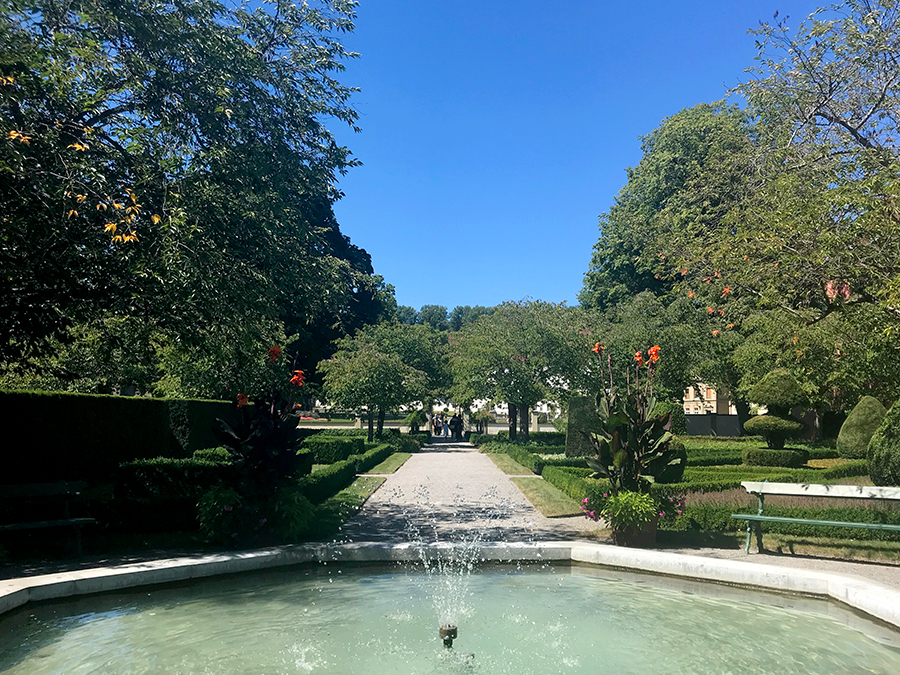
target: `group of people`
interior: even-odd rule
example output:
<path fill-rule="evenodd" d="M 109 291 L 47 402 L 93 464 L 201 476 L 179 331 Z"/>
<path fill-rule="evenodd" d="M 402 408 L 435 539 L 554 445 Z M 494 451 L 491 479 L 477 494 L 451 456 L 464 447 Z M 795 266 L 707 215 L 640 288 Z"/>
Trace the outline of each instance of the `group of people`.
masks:
<path fill-rule="evenodd" d="M 439 413 L 432 418 L 433 435 L 448 437 L 452 435 L 452 441 L 463 441 L 463 428 L 464 424 L 462 418 L 455 414 L 451 417 L 447 418 L 444 413 Z"/>

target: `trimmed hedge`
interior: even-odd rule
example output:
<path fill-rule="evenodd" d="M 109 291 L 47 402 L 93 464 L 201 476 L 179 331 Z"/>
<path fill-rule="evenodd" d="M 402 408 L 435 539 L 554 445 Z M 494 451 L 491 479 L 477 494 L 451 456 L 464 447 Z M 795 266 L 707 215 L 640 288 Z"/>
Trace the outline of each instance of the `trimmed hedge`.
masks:
<path fill-rule="evenodd" d="M 0 484 L 51 482 L 62 480 L 112 481 L 120 463 L 162 456 L 184 458 L 197 449 L 215 446 L 218 442 L 211 436 L 212 421 L 217 417 L 236 423 L 239 413 L 235 405 L 225 401 L 185 400 L 79 394 L 62 392 L 0 391 L 0 420 L 5 428 L 23 430 L 0 445 L 0 461 L 5 469 L 0 474 Z"/>
<path fill-rule="evenodd" d="M 755 513 L 756 506 L 743 503 L 721 505 L 691 505 L 686 507 L 681 515 L 671 519 L 665 519 L 660 522 L 660 529 L 677 531 L 700 530 L 708 532 L 734 533 L 746 531 L 746 522 L 731 518 L 732 513 Z M 900 509 L 878 509 L 862 507 L 781 508 L 767 505 L 765 513 L 769 515 L 818 520 L 828 520 L 848 522 L 875 523 L 900 525 Z M 859 528 L 816 526 L 791 523 L 764 523 L 763 532 L 806 537 L 828 537 L 842 539 L 900 541 L 900 533 Z"/>
<path fill-rule="evenodd" d="M 841 456 L 848 458 L 866 458 L 868 445 L 872 437 L 886 415 L 887 410 L 876 398 L 865 395 L 853 409 L 841 427 L 836 443 L 837 449 Z"/>
<path fill-rule="evenodd" d="M 744 450 L 743 455 L 743 463 L 750 466 L 763 466 L 786 467 L 798 468 L 806 464 L 809 458 L 808 451 L 800 449 L 774 449 L 753 448 Z"/>
<path fill-rule="evenodd" d="M 230 475 L 231 467 L 201 459 L 187 459 L 158 457 L 151 459 L 143 459 L 121 464 L 117 471 L 115 490 L 115 499 L 140 499 L 157 498 L 197 500 L 204 492 Z"/>
<path fill-rule="evenodd" d="M 334 463 L 311 474 L 302 477 L 298 480 L 298 484 L 306 497 L 314 504 L 321 503 L 349 485 L 355 480 L 357 474 L 369 470 L 389 457 L 396 450 L 389 444 L 380 444 L 365 453 L 351 456 L 346 459 Z"/>
<path fill-rule="evenodd" d="M 321 434 L 317 434 L 304 440 L 302 446 L 313 453 L 315 464 L 330 464 L 347 459 L 352 455 L 360 455 L 365 452 L 365 437 L 343 437 Z"/>
<path fill-rule="evenodd" d="M 227 448 L 221 447 L 214 447 L 212 448 L 205 448 L 194 451 L 192 458 L 195 460 L 202 460 L 222 464 L 232 464 L 232 458 L 230 453 Z"/>
<path fill-rule="evenodd" d="M 530 432 L 527 441 L 523 440 L 520 434 L 514 442 L 520 444 L 526 444 L 555 446 L 564 445 L 566 434 L 559 432 Z M 494 438 L 495 440 L 509 443 L 509 434 L 508 430 L 499 430 Z"/>

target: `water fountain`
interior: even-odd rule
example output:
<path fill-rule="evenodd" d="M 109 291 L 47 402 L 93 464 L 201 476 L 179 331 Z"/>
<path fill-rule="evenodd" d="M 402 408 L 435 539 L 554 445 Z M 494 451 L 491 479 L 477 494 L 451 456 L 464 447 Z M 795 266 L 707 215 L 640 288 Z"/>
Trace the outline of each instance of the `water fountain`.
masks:
<path fill-rule="evenodd" d="M 181 579 L 192 583 L 29 605 L 0 616 L 0 674 L 41 675 L 52 673 L 250 673 L 439 673 L 532 674 L 605 672 L 718 674 L 727 672 L 832 673 L 900 673 L 900 639 L 897 632 L 837 605 L 803 596 L 776 596 L 698 581 L 705 577 L 724 583 L 768 585 L 786 591 L 837 597 L 879 616 L 898 616 L 897 592 L 867 594 L 864 585 L 801 571 L 789 577 L 764 570 L 752 577 L 749 566 L 722 560 L 685 563 L 686 557 L 588 544 L 481 541 L 482 529 L 438 533 L 437 521 L 416 520 L 403 544 L 349 542 L 175 562 L 167 566 L 144 565 L 121 575 L 74 573 L 36 588 L 35 599 Z M 624 572 L 624 566 L 695 579 L 691 580 Z M 245 571 L 280 565 L 293 567 L 250 574 Z M 242 574 L 201 580 L 196 577 L 229 572 Z M 472 654 L 455 650 L 456 639 Z M 0 611 L 6 608 L 0 581 Z"/>

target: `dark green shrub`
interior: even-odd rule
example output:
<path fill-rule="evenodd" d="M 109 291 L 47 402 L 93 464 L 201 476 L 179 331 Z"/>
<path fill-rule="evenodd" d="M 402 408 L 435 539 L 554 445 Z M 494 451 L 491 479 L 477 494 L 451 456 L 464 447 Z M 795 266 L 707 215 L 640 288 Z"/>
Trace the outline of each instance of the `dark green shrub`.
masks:
<path fill-rule="evenodd" d="M 870 396 L 864 396 L 853 409 L 842 425 L 837 438 L 836 446 L 839 453 L 842 457 L 855 459 L 866 458 L 869 442 L 884 418 L 887 412 L 883 405 L 876 399 Z"/>
<path fill-rule="evenodd" d="M 800 436 L 805 428 L 803 423 L 795 419 L 771 414 L 766 414 L 753 417 L 744 424 L 745 433 L 762 436 L 766 439 L 767 447 L 773 449 L 783 449 L 786 439 Z"/>
<path fill-rule="evenodd" d="M 884 486 L 900 486 L 900 401 L 889 409 L 881 423 L 874 433 L 869 443 L 867 454 L 868 473 L 875 485 Z"/>
<path fill-rule="evenodd" d="M 772 449 L 752 448 L 746 449 L 743 453 L 743 463 L 749 466 L 760 466 L 791 467 L 795 468 L 800 467 L 806 464 L 809 458 L 809 451 L 798 449 Z"/>
<path fill-rule="evenodd" d="M 316 464 L 330 464 L 347 459 L 349 456 L 365 452 L 365 436 L 349 437 L 326 436 L 320 434 L 308 438 L 303 441 L 303 447 L 312 452 Z"/>
<path fill-rule="evenodd" d="M 566 455 L 570 457 L 578 457 L 593 456 L 595 453 L 590 441 L 590 433 L 599 431 L 600 425 L 595 402 L 592 397 L 573 397 L 569 402 L 567 430 L 565 443 L 566 447 Z"/>
<path fill-rule="evenodd" d="M 348 460 L 356 461 L 357 465 L 356 472 L 361 473 L 368 471 L 385 460 L 397 450 L 393 446 L 388 444 L 380 444 L 360 455 L 351 456 Z"/>
<path fill-rule="evenodd" d="M 537 455 L 530 452 L 526 449 L 517 445 L 511 444 L 507 444 L 505 450 L 508 455 L 517 462 L 525 466 L 537 475 L 541 475 L 545 464 L 544 459 Z"/>
<path fill-rule="evenodd" d="M 162 498 L 195 500 L 212 486 L 230 477 L 232 473 L 230 467 L 204 460 L 158 457 L 160 458 L 137 460 L 122 464 L 117 471 L 114 493 L 117 499 L 133 499 Z"/>
<path fill-rule="evenodd" d="M 666 466 L 656 477 L 656 482 L 664 484 L 677 483 L 681 481 L 687 464 L 687 452 L 684 443 L 676 436 L 670 442 L 670 447 L 674 452 L 674 457 L 680 459 L 680 462 Z"/>
<path fill-rule="evenodd" d="M 193 459 L 198 460 L 212 462 L 222 464 L 231 464 L 231 455 L 227 449 L 222 447 L 214 447 L 195 450 L 192 457 Z"/>
<path fill-rule="evenodd" d="M 199 501 L 197 518 L 201 532 L 210 540 L 222 543 L 227 543 L 238 537 L 244 528 L 243 524 L 245 507 L 243 500 L 234 488 L 220 485 L 210 489 L 203 494 Z"/>
<path fill-rule="evenodd" d="M 748 401 L 766 406 L 770 414 L 781 416 L 786 416 L 794 406 L 802 404 L 806 397 L 797 380 L 785 369 L 775 369 L 770 372 L 751 388 L 748 395 Z"/>
<path fill-rule="evenodd" d="M 296 485 L 285 485 L 280 488 L 267 506 L 266 513 L 266 525 L 271 533 L 281 543 L 295 543 L 301 540 L 309 529 L 315 516 L 316 510 L 314 506 L 304 494 L 302 489 Z"/>
<path fill-rule="evenodd" d="M 547 467 L 554 466 L 560 467 L 587 468 L 586 458 L 580 457 L 567 457 L 563 455 L 554 454 L 549 456 L 545 455 L 542 455 L 542 459 L 545 471 Z"/>
<path fill-rule="evenodd" d="M 353 482 L 357 473 L 357 462 L 351 459 L 336 462 L 327 467 L 300 478 L 297 483 L 303 493 L 312 503 L 317 504 L 322 502 Z"/>

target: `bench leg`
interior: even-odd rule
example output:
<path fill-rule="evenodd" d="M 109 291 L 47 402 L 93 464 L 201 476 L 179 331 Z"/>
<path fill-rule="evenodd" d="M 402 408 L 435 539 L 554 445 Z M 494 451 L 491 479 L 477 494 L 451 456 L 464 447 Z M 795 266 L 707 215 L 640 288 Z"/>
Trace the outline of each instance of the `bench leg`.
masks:
<path fill-rule="evenodd" d="M 750 544 L 751 540 L 752 528 L 753 522 L 748 520 L 747 523 L 747 533 L 745 549 L 745 553 L 749 555 L 750 549 Z"/>
<path fill-rule="evenodd" d="M 756 524 L 756 528 L 757 550 L 759 554 L 765 551 L 763 543 L 761 527 L 761 523 L 757 522 Z"/>

